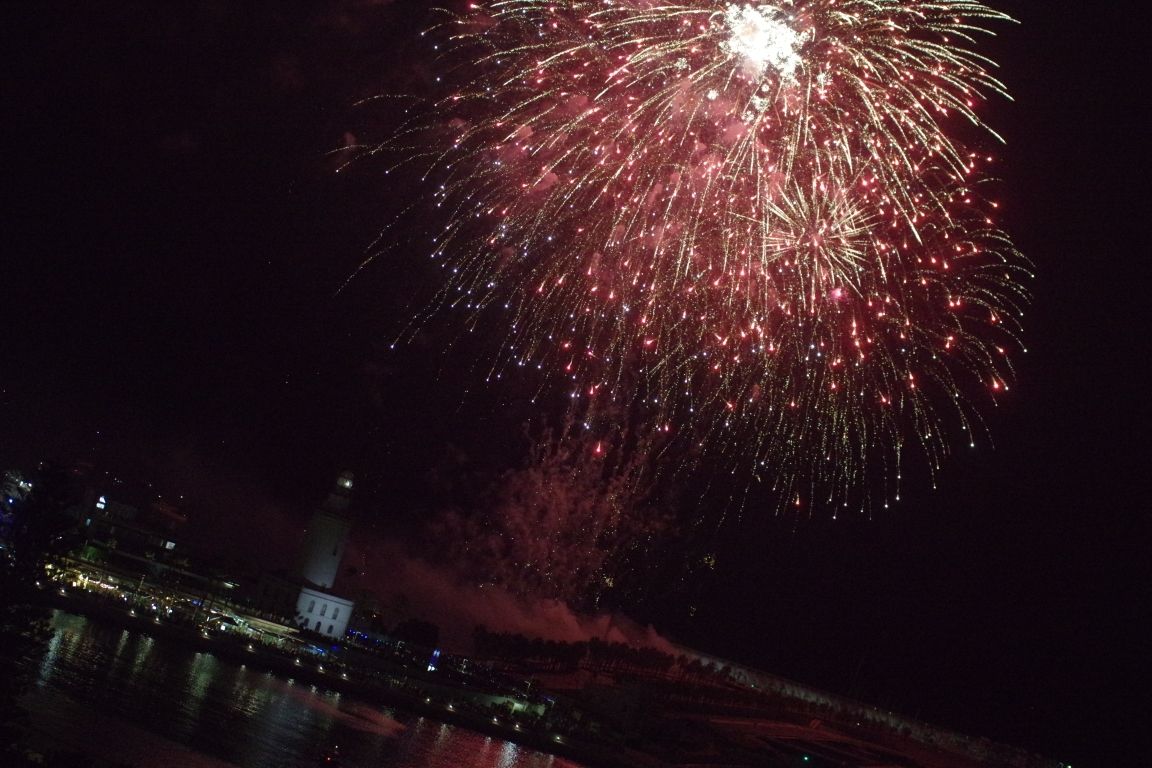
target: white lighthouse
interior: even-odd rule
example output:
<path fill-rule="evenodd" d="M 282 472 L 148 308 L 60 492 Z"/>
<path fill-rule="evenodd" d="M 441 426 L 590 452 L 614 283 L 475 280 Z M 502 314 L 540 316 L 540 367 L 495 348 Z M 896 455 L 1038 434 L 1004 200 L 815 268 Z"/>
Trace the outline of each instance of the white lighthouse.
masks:
<path fill-rule="evenodd" d="M 326 499 L 316 510 L 307 528 L 300 555 L 298 575 L 308 585 L 330 590 L 334 583 L 344 554 L 351 525 L 347 512 L 353 486 L 353 474 L 345 471 L 338 478 L 335 486 Z"/>
<path fill-rule="evenodd" d="M 296 620 L 300 626 L 335 639 L 343 638 L 354 605 L 352 601 L 336 596 L 330 592 L 337 577 L 344 554 L 351 525 L 348 512 L 353 486 L 353 475 L 345 470 L 338 478 L 335 486 L 327 498 L 316 510 L 308 526 L 300 555 L 298 576 L 302 585 L 296 603 Z"/>

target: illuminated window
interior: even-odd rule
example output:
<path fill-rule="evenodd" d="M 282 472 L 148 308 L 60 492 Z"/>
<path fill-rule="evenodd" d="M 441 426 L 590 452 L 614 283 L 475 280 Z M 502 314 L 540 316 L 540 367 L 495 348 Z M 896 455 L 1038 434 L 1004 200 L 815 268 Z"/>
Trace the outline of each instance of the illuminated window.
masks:
<path fill-rule="evenodd" d="M 105 496 L 100 496 L 97 501 L 96 508 L 101 510 L 105 509 L 107 504 Z"/>

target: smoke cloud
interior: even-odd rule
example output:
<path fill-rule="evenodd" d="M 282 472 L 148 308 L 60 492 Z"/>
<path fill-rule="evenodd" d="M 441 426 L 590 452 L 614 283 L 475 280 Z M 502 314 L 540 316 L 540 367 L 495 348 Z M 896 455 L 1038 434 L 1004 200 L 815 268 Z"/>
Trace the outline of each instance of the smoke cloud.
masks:
<path fill-rule="evenodd" d="M 586 641 L 593 638 L 640 647 L 649 647 L 673 654 L 678 652 L 674 645 L 651 628 L 643 626 L 620 614 L 579 614 L 559 600 L 529 598 L 513 594 L 497 586 L 472 584 L 446 567 L 436 566 L 409 553 L 398 542 L 385 542 L 369 551 L 350 546 L 350 562 L 362 563 L 365 569 L 356 579 L 382 599 L 381 609 L 386 620 L 393 624 L 411 618 L 429 621 L 440 627 L 442 647 L 465 654 L 472 650 L 474 628 L 480 625 L 493 632 L 506 632 L 562 642 Z"/>

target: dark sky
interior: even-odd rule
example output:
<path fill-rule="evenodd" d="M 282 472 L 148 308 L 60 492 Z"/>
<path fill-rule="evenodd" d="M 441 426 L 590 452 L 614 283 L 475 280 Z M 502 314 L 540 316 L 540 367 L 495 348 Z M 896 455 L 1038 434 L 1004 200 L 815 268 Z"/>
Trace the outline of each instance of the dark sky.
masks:
<path fill-rule="evenodd" d="M 6 465 L 49 456 L 93 459 L 196 497 L 204 513 L 245 521 L 253 504 L 299 512 L 323 493 L 336 469 L 353 465 L 378 509 L 376 533 L 416 527 L 436 505 L 445 474 L 490 475 L 514 462 L 531 382 L 486 387 L 472 370 L 467 343 L 446 354 L 435 335 L 391 352 L 389 335 L 412 308 L 408 298 L 431 279 L 413 254 L 388 253 L 337 293 L 391 213 L 416 193 L 368 168 L 335 174 L 346 133 L 372 134 L 374 114 L 352 106 L 360 98 L 420 82 L 422 3 L 304 2 L 77 5 L 9 1 L 0 10 L 0 124 L 4 160 L 0 228 L 0 461 Z M 1002 155 L 1004 223 L 1039 268 L 1019 381 L 990 421 L 997 448 L 953 457 L 933 492 L 914 480 L 899 506 L 862 521 L 746 519 L 721 533 L 717 571 L 685 592 L 680 581 L 659 588 L 637 612 L 671 635 L 701 648 L 972 732 L 1024 745 L 1076 765 L 1147 764 L 1152 590 L 1146 317 L 1150 211 L 1146 189 L 1145 44 L 1135 3 L 1016 2 L 1000 6 L 1020 19 L 988 47 L 1017 101 L 996 106 L 990 120 L 1009 140 Z"/>

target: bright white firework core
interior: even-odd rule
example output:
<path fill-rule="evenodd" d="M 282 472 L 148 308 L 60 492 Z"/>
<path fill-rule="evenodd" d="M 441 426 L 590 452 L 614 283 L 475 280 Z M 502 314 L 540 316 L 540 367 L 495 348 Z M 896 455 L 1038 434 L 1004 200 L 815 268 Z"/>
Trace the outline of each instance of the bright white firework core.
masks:
<path fill-rule="evenodd" d="M 783 13 L 774 7 L 729 4 L 724 13 L 724 18 L 730 37 L 721 46 L 730 55 L 742 58 L 752 73 L 757 76 L 762 75 L 767 67 L 771 67 L 784 79 L 792 79 L 800 60 L 797 50 L 807 36 L 798 33 L 781 20 Z"/>

